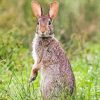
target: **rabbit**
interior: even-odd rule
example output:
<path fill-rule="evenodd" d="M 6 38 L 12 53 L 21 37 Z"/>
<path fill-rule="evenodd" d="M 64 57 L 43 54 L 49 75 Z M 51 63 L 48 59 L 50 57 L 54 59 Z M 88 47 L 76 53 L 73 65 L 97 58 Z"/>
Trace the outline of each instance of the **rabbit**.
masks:
<path fill-rule="evenodd" d="M 68 95 L 73 95 L 73 94 L 75 90 L 75 78 L 71 68 L 70 62 L 69 61 L 65 54 L 63 49 L 59 41 L 55 38 L 54 33 L 53 25 L 52 23 L 53 21 L 56 17 L 58 12 L 59 6 L 58 2 L 55 0 L 50 5 L 50 9 L 48 14 L 46 15 L 44 15 L 42 9 L 40 5 L 37 1 L 32 1 L 32 10 L 37 19 L 37 25 L 36 30 L 35 37 L 33 40 L 32 44 L 33 52 L 32 50 L 32 55 L 35 61 L 35 62 L 32 68 L 30 78 L 30 82 L 34 81 L 36 78 L 38 74 L 38 71 L 40 71 L 41 80 L 40 85 L 41 89 L 41 93 L 43 100 L 62 100 L 61 98 L 65 98 L 63 100 L 66 100 L 68 97 Z"/>

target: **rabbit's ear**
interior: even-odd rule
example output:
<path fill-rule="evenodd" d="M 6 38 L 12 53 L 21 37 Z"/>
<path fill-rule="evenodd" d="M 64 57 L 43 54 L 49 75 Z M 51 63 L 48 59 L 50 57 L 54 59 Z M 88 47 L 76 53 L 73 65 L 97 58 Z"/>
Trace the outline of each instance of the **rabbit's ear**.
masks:
<path fill-rule="evenodd" d="M 51 19 L 52 17 L 52 19 L 56 17 L 58 12 L 59 7 L 59 3 L 55 0 L 54 1 L 54 2 L 50 4 L 50 8 L 49 15 Z"/>
<path fill-rule="evenodd" d="M 42 9 L 40 5 L 37 1 L 32 1 L 32 10 L 34 14 L 37 18 L 41 17 L 42 13 Z"/>

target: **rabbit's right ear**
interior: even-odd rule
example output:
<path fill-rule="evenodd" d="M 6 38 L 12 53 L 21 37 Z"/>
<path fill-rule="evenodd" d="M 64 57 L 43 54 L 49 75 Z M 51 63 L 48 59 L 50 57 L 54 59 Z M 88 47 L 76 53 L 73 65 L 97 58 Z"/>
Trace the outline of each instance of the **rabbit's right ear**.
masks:
<path fill-rule="evenodd" d="M 54 2 L 50 4 L 50 9 L 49 14 L 50 18 L 54 19 L 57 15 L 59 7 L 59 3 L 55 0 L 53 1 Z"/>
<path fill-rule="evenodd" d="M 42 13 L 42 9 L 40 5 L 37 1 L 32 1 L 32 10 L 34 14 L 37 18 L 41 17 Z"/>

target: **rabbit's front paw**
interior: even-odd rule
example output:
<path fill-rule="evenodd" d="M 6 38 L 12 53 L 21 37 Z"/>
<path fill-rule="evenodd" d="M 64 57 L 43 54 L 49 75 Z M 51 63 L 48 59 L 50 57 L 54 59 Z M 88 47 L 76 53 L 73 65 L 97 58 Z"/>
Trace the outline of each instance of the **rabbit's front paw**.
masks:
<path fill-rule="evenodd" d="M 29 81 L 30 83 L 36 79 L 38 73 L 37 70 L 33 69 L 32 70 Z"/>
<path fill-rule="evenodd" d="M 36 78 L 37 77 L 30 77 L 29 81 L 30 83 L 34 81 Z"/>

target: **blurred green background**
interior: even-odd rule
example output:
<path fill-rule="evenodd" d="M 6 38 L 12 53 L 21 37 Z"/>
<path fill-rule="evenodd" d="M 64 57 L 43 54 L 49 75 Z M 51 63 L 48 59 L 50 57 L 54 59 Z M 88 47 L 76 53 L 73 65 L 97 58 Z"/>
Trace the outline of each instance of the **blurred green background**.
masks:
<path fill-rule="evenodd" d="M 76 100 L 100 100 L 100 0 L 56 0 L 59 2 L 60 6 L 58 16 L 54 22 L 55 34 L 56 38 L 61 42 L 64 49 L 70 60 L 74 74 L 75 74 L 77 91 L 76 96 Z M 31 1 L 33 0 L 0 0 L 0 100 L 40 100 L 41 97 L 39 91 L 39 82 L 40 78 L 38 75 L 38 77 L 34 83 L 30 85 L 28 82 L 29 77 L 32 65 L 34 62 L 31 55 L 32 47 L 31 47 L 34 36 L 36 25 L 36 18 L 33 16 L 31 8 Z M 45 13 L 48 13 L 49 8 L 48 5 L 54 0 L 38 0 L 41 4 Z"/>

